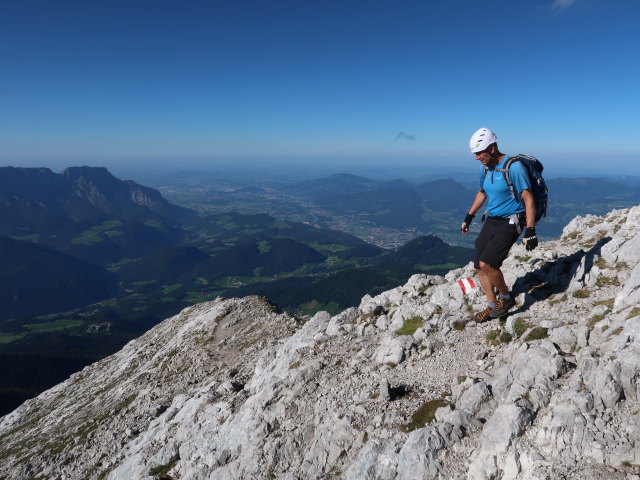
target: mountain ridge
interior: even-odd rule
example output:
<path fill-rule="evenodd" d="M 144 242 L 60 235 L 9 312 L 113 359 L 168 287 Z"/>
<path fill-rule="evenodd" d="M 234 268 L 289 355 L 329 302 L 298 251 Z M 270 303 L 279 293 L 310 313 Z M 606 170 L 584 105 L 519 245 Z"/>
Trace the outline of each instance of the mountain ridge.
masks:
<path fill-rule="evenodd" d="M 39 220 L 42 215 L 55 215 L 58 221 L 54 226 L 61 227 L 72 222 L 90 221 L 97 223 L 116 217 L 124 221 L 144 221 L 164 219 L 175 221 L 179 216 L 190 217 L 196 214 L 185 208 L 175 206 L 164 200 L 159 192 L 148 187 L 144 187 L 132 181 L 123 181 L 116 178 L 105 167 L 70 167 L 57 174 L 47 168 L 0 167 L 0 189 L 1 211 L 7 222 L 0 233 L 16 235 L 21 230 L 24 235 L 45 233 Z"/>

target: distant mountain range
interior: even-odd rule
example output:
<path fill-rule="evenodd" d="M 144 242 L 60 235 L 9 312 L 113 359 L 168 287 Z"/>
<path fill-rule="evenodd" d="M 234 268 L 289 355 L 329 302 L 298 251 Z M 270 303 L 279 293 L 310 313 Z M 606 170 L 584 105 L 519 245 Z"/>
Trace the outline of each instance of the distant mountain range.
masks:
<path fill-rule="evenodd" d="M 549 188 L 552 193 L 554 201 L 561 203 L 588 202 L 602 202 L 620 200 L 628 200 L 632 202 L 636 202 L 640 201 L 640 185 L 629 186 L 617 181 L 609 179 L 587 178 L 553 178 L 548 181 Z"/>
<path fill-rule="evenodd" d="M 420 231 L 430 231 L 439 235 L 436 219 L 444 213 L 457 230 L 458 224 L 471 205 L 477 191 L 466 188 L 452 179 L 444 179 L 413 185 L 403 180 L 388 182 L 377 182 L 353 175 L 337 174 L 314 182 L 305 182 L 292 190 L 297 190 L 312 198 L 319 206 L 336 215 L 348 214 L 361 217 L 381 226 L 396 228 L 416 228 Z M 550 209 L 548 217 L 539 224 L 540 234 L 549 237 L 559 235 L 567 222 L 576 215 L 571 205 L 582 204 L 586 209 L 595 204 L 606 204 L 605 211 L 609 208 L 611 203 L 622 202 L 625 207 L 640 202 L 640 185 L 629 185 L 610 179 L 588 178 L 554 178 L 548 180 Z M 351 190 L 344 189 L 344 185 L 351 186 Z"/>
<path fill-rule="evenodd" d="M 104 264 L 116 261 L 128 256 L 136 257 L 150 253 L 160 247 L 174 243 L 180 240 L 182 233 L 174 226 L 196 215 L 191 210 L 173 205 L 165 200 L 159 192 L 131 181 L 121 181 L 109 173 L 106 168 L 82 167 L 69 168 L 58 174 L 46 168 L 25 168 L 1 167 L 0 175 L 0 235 L 8 235 L 18 239 L 35 241 L 91 263 Z"/>
<path fill-rule="evenodd" d="M 350 215 L 383 226 L 397 229 L 415 228 L 421 231 L 429 231 L 433 226 L 425 212 L 425 208 L 433 211 L 444 210 L 458 213 L 468 208 L 474 193 L 450 179 L 438 180 L 414 185 L 402 179 L 380 182 L 348 174 L 336 174 L 326 178 L 302 183 L 291 187 L 289 191 L 311 198 L 318 206 L 335 215 Z"/>
<path fill-rule="evenodd" d="M 468 175 L 460 181 L 448 178 L 413 184 L 405 180 L 377 181 L 356 175 L 340 173 L 328 177 L 287 184 L 281 182 L 262 180 L 258 184 L 217 178 L 217 184 L 203 189 L 201 183 L 194 183 L 192 189 L 185 188 L 184 177 L 175 188 L 169 183 L 161 188 L 182 204 L 193 206 L 202 212 L 220 212 L 236 210 L 246 213 L 266 212 L 280 219 L 305 220 L 316 225 L 336 229 L 356 235 L 380 246 L 399 246 L 412 238 L 429 233 L 437 235 L 449 243 L 472 246 L 473 236 L 462 237 L 459 233 L 459 225 L 470 206 L 477 190 L 477 185 L 468 181 Z M 564 226 L 575 216 L 591 213 L 602 214 L 612 209 L 632 206 L 640 201 L 640 177 L 614 177 L 610 178 L 548 178 L 549 194 L 549 207 L 547 215 L 536 227 L 541 238 L 549 239 L 560 235 Z M 472 231 L 480 228 L 480 214 L 472 226 Z"/>
<path fill-rule="evenodd" d="M 46 168 L 28 168 L 0 167 L 0 205 L 3 221 L 0 225 L 0 234 L 13 234 L 20 230 L 24 235 L 49 233 L 70 224 L 89 222 L 96 224 L 116 218 L 124 222 L 136 222 L 161 221 L 176 222 L 195 214 L 189 210 L 176 206 L 166 201 L 158 191 L 138 184 L 132 181 L 122 181 L 110 174 L 106 168 L 92 167 L 74 167 L 68 168 L 57 174 Z"/>

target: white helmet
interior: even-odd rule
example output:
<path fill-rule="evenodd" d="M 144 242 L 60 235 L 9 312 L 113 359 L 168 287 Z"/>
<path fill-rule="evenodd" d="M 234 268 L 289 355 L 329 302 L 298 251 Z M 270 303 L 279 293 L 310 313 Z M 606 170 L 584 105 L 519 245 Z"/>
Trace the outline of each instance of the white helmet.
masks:
<path fill-rule="evenodd" d="M 484 150 L 497 141 L 497 136 L 490 130 L 486 128 L 480 128 L 473 134 L 470 140 L 469 145 L 472 153 L 480 152 Z"/>

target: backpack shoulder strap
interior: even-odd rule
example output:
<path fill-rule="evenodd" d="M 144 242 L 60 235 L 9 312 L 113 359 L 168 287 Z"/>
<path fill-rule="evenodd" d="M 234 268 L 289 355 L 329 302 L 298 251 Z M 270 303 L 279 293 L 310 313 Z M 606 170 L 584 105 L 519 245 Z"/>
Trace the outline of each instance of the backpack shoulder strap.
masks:
<path fill-rule="evenodd" d="M 512 181 L 510 177 L 510 168 L 512 164 L 520 160 L 519 155 L 508 158 L 506 163 L 502 169 L 495 169 L 498 171 L 502 172 L 504 176 L 506 182 L 510 190 L 512 197 L 517 200 L 522 201 L 519 199 Z"/>

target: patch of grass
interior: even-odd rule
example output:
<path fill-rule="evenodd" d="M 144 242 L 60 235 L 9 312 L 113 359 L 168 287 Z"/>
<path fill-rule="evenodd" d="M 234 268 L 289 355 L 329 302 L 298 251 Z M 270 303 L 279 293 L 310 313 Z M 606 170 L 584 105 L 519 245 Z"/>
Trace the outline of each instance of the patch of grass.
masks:
<path fill-rule="evenodd" d="M 530 256 L 524 256 L 516 255 L 514 258 L 523 263 L 525 263 L 529 261 L 532 257 Z"/>
<path fill-rule="evenodd" d="M 300 361 L 295 361 L 297 362 L 293 362 L 289 365 L 289 369 L 295 369 L 299 367 L 300 365 Z"/>
<path fill-rule="evenodd" d="M 162 225 L 158 220 L 152 219 L 144 222 L 144 224 L 152 228 L 161 229 L 162 227 Z"/>
<path fill-rule="evenodd" d="M 606 260 L 602 257 L 601 257 L 593 264 L 595 265 L 602 269 L 606 268 L 607 262 L 606 264 Z"/>
<path fill-rule="evenodd" d="M 424 272 L 428 272 L 434 270 L 450 270 L 456 268 L 457 264 L 449 262 L 447 263 L 432 265 L 416 264 L 412 265 L 414 270 L 418 270 Z"/>
<path fill-rule="evenodd" d="M 265 240 L 266 241 L 259 241 L 257 244 L 258 248 L 260 253 L 267 253 L 271 250 L 271 246 L 270 242 Z"/>
<path fill-rule="evenodd" d="M 500 336 L 500 342 L 503 343 L 508 343 L 512 341 L 513 340 L 513 336 L 509 333 L 505 331 L 503 331 Z"/>
<path fill-rule="evenodd" d="M 611 299 L 600 300 L 602 301 L 597 301 L 592 304 L 595 306 L 604 305 L 610 308 L 613 306 L 615 299 L 613 298 L 609 298 Z"/>
<path fill-rule="evenodd" d="M 464 322 L 459 322 L 461 321 L 454 323 L 453 328 L 458 331 L 461 331 L 465 330 L 466 326 L 466 323 Z"/>
<path fill-rule="evenodd" d="M 319 311 L 327 311 L 331 315 L 335 314 L 340 310 L 339 306 L 336 302 L 332 301 L 326 304 L 323 304 L 314 299 L 309 302 L 304 304 L 299 304 L 300 313 L 303 315 L 307 315 L 311 316 L 315 315 Z"/>
<path fill-rule="evenodd" d="M 0 332 L 0 344 L 6 344 L 20 339 L 26 336 L 26 334 L 24 333 L 6 333 L 2 332 L 1 334 Z"/>
<path fill-rule="evenodd" d="M 462 375 L 457 377 L 457 383 L 460 384 L 467 380 L 467 376 L 463 375 Z"/>
<path fill-rule="evenodd" d="M 595 315 L 588 319 L 587 324 L 588 327 L 592 329 L 594 328 L 596 324 L 605 318 L 605 314 L 597 314 L 599 315 Z"/>
<path fill-rule="evenodd" d="M 153 468 L 149 471 L 149 476 L 157 477 L 161 480 L 167 480 L 171 478 L 167 475 L 170 470 L 174 467 L 178 460 L 176 459 L 166 464 L 157 466 Z"/>
<path fill-rule="evenodd" d="M 640 308 L 636 307 L 635 306 L 627 316 L 626 319 L 630 319 L 639 315 L 640 315 Z"/>
<path fill-rule="evenodd" d="M 617 286 L 621 285 L 616 277 L 607 277 L 603 275 L 600 275 L 596 281 L 596 286 L 601 287 L 601 288 L 610 285 Z"/>
<path fill-rule="evenodd" d="M 95 478 L 95 474 L 103 465 L 102 466 L 102 461 L 106 456 L 106 454 L 102 454 L 96 464 L 95 464 L 88 470 L 86 474 L 86 478 Z M 98 476 L 99 479 L 100 477 L 104 478 L 104 472 L 101 472 Z"/>
<path fill-rule="evenodd" d="M 494 329 L 487 332 L 485 339 L 488 345 L 496 346 L 502 343 L 508 343 L 513 340 L 513 336 L 507 332 L 498 329 Z"/>
<path fill-rule="evenodd" d="M 553 306 L 559 303 L 565 302 L 568 298 L 566 294 L 564 295 L 558 299 L 552 300 L 548 302 L 550 306 Z"/>
<path fill-rule="evenodd" d="M 500 344 L 499 335 L 500 337 L 500 331 L 496 329 L 487 332 L 485 337 L 486 343 L 490 345 L 495 346 Z"/>
<path fill-rule="evenodd" d="M 422 317 L 416 316 L 409 319 L 405 319 L 402 327 L 395 332 L 399 335 L 413 335 L 418 328 L 422 327 L 424 322 Z"/>
<path fill-rule="evenodd" d="M 621 261 L 622 262 L 618 262 L 615 267 L 617 271 L 619 271 L 623 269 L 627 269 L 629 268 L 627 262 Z"/>
<path fill-rule="evenodd" d="M 180 287 L 181 289 L 182 285 L 181 283 L 176 283 L 164 287 L 164 293 L 167 294 L 179 289 Z"/>
<path fill-rule="evenodd" d="M 82 245 L 91 245 L 102 242 L 104 240 L 101 236 L 102 233 L 122 225 L 122 222 L 115 220 L 110 220 L 102 223 L 102 224 L 94 226 L 89 229 L 84 231 L 78 237 L 72 238 L 70 243 Z"/>
<path fill-rule="evenodd" d="M 544 327 L 536 327 L 532 329 L 524 340 L 525 341 L 527 342 L 535 340 L 543 339 L 548 337 L 548 329 Z"/>
<path fill-rule="evenodd" d="M 23 236 L 17 235 L 9 235 L 9 237 L 16 240 L 29 241 L 34 243 L 38 243 L 40 235 L 38 234 L 32 234 L 28 235 L 21 235 Z"/>
<path fill-rule="evenodd" d="M 178 349 L 173 349 L 167 354 L 167 358 L 169 359 L 175 356 L 179 351 Z"/>
<path fill-rule="evenodd" d="M 120 413 L 122 411 L 126 408 L 133 403 L 133 402 L 137 397 L 138 393 L 133 393 L 133 394 L 129 396 L 122 401 L 117 404 L 114 408 L 116 414 Z"/>
<path fill-rule="evenodd" d="M 67 329 L 76 328 L 82 325 L 83 321 L 78 319 L 68 319 L 64 318 L 51 322 L 35 323 L 24 325 L 31 333 L 41 333 L 50 332 Z"/>
<path fill-rule="evenodd" d="M 158 280 L 148 280 L 144 281 L 136 281 L 131 283 L 132 286 L 137 286 L 135 287 L 150 285 L 158 282 L 156 281 Z"/>
<path fill-rule="evenodd" d="M 610 335 L 617 335 L 621 333 L 625 329 L 621 326 L 611 331 Z"/>
<path fill-rule="evenodd" d="M 421 428 L 430 423 L 435 419 L 435 411 L 439 408 L 449 405 L 449 402 L 442 399 L 435 399 L 427 402 L 420 406 L 416 412 L 414 412 L 409 423 L 400 428 L 404 431 L 409 432 Z"/>
<path fill-rule="evenodd" d="M 514 321 L 513 328 L 514 333 L 518 338 L 522 336 L 523 335 L 525 331 L 526 331 L 533 326 L 533 325 L 526 321 L 526 317 L 519 317 Z"/>
<path fill-rule="evenodd" d="M 572 293 L 573 298 L 577 298 L 582 299 L 587 298 L 590 296 L 590 292 L 586 289 L 580 289 L 582 290 L 577 290 Z"/>
<path fill-rule="evenodd" d="M 609 326 L 607 325 L 605 325 L 601 327 L 601 331 L 604 332 L 609 329 Z"/>
<path fill-rule="evenodd" d="M 37 424 L 45 415 L 41 415 L 33 418 L 27 421 L 23 424 L 16 427 L 1 435 L 0 436 L 0 442 L 4 442 L 4 440 L 14 434 L 23 430 L 29 429 Z M 0 453 L 0 458 L 4 458 L 4 452 Z"/>
<path fill-rule="evenodd" d="M 89 231 L 85 231 L 78 237 L 72 238 L 71 241 L 72 244 L 83 245 L 90 246 L 101 242 L 104 240 L 99 236 L 99 232 Z"/>

